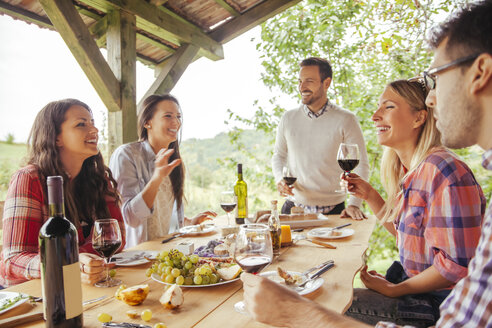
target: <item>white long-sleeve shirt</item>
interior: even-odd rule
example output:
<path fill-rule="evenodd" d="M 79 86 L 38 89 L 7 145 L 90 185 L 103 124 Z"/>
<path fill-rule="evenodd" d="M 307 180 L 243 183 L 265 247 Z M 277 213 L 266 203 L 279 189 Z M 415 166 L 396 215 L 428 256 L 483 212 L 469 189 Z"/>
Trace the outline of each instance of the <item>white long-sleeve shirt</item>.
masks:
<path fill-rule="evenodd" d="M 340 189 L 340 176 L 343 171 L 337 163 L 337 154 L 340 143 L 354 143 L 358 145 L 360 154 L 360 163 L 354 171 L 366 181 L 369 175 L 369 169 L 367 153 L 361 128 L 354 114 L 328 102 L 325 113 L 318 117 L 310 118 L 305 112 L 303 105 L 296 109 L 288 111 L 282 117 L 278 127 L 272 164 L 274 176 L 277 183 L 283 178 L 282 171 L 284 166 L 288 166 L 297 178 L 293 191 L 296 202 L 311 206 L 326 206 L 339 204 L 345 200 L 346 195 L 333 192 Z M 362 200 L 355 197 L 350 197 L 347 204 L 360 207 Z"/>
<path fill-rule="evenodd" d="M 156 231 L 148 231 L 153 228 L 149 221 L 154 214 L 154 208 L 148 208 L 142 196 L 142 191 L 151 178 L 155 168 L 155 155 L 148 141 L 140 141 L 123 145 L 117 148 L 112 155 L 110 161 L 109 166 L 116 181 L 118 190 L 122 198 L 122 212 L 125 223 L 127 234 L 126 248 L 132 247 L 146 241 L 151 237 L 155 235 Z M 170 227 L 168 232 L 174 232 L 179 226 L 183 224 L 184 216 L 183 206 L 177 209 L 175 200 L 171 213 L 169 213 L 171 218 Z M 173 197 L 172 190 L 168 190 L 169 197 Z"/>

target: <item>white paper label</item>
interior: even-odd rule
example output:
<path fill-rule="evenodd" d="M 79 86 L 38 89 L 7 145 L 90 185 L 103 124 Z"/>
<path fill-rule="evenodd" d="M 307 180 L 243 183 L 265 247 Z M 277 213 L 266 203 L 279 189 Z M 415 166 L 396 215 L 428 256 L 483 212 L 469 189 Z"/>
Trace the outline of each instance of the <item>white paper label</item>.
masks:
<path fill-rule="evenodd" d="M 64 288 L 65 302 L 66 318 L 67 320 L 75 317 L 79 315 L 83 312 L 82 299 L 82 292 L 81 279 L 80 266 L 79 262 L 77 262 L 69 265 L 63 266 L 63 276 Z"/>

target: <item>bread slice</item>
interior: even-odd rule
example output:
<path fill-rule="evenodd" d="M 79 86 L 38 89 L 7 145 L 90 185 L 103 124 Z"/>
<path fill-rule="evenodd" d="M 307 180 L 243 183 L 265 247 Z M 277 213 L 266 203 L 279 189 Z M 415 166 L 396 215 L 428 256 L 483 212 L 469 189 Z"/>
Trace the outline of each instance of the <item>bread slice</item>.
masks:
<path fill-rule="evenodd" d="M 241 267 L 237 264 L 233 264 L 233 265 L 226 267 L 224 267 L 217 269 L 217 272 L 222 279 L 225 280 L 231 280 L 237 278 L 242 271 Z"/>
<path fill-rule="evenodd" d="M 303 214 L 288 214 L 290 215 L 285 214 L 279 215 L 280 221 L 291 221 L 310 220 L 316 220 L 318 217 L 319 216 L 315 213 L 307 213 Z"/>

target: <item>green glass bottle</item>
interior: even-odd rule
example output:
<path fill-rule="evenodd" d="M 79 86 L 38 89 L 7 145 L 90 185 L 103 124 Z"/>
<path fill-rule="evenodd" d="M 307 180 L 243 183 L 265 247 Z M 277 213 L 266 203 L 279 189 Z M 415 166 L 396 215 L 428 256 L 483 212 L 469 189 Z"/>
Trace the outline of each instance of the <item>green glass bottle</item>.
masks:
<path fill-rule="evenodd" d="M 234 192 L 237 198 L 236 224 L 245 224 L 245 218 L 247 218 L 248 214 L 247 188 L 247 184 L 243 179 L 242 168 L 242 164 L 237 164 L 238 179 L 234 187 Z"/>

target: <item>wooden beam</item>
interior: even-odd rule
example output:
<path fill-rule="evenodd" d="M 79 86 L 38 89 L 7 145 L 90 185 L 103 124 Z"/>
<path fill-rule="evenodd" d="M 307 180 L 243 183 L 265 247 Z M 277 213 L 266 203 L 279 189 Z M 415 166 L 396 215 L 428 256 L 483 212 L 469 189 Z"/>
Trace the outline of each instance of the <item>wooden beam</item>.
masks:
<path fill-rule="evenodd" d="M 224 9 L 228 11 L 231 15 L 236 16 L 240 16 L 240 12 L 237 11 L 237 10 L 224 0 L 213 0 Z"/>
<path fill-rule="evenodd" d="M 249 10 L 241 15 L 218 27 L 209 34 L 214 40 L 222 44 L 231 40 L 279 13 L 301 1 L 299 0 L 267 0 Z"/>
<path fill-rule="evenodd" d="M 166 3 L 169 0 L 150 0 L 150 2 L 151 4 L 156 6 L 160 6 Z"/>
<path fill-rule="evenodd" d="M 176 84 L 189 64 L 190 64 L 197 53 L 199 48 L 195 45 L 187 44 L 181 46 L 176 52 L 175 54 L 161 64 L 155 69 L 160 69 L 160 72 L 154 83 L 153 83 L 140 102 L 138 108 L 140 109 L 143 102 L 147 97 L 153 94 L 164 94 L 170 92 Z"/>
<path fill-rule="evenodd" d="M 106 44 L 106 35 L 108 27 L 108 20 L 107 15 L 100 19 L 89 27 L 90 34 L 96 39 L 96 43 L 100 49 L 101 48 Z"/>
<path fill-rule="evenodd" d="M 121 89 L 121 111 L 110 112 L 108 118 L 108 129 L 110 138 L 108 144 L 110 154 L 119 145 L 137 140 L 136 91 L 136 20 L 135 16 L 127 12 L 120 10 L 111 10 L 107 13 L 108 21 L 107 37 L 108 62 L 116 78 L 120 81 Z"/>
<path fill-rule="evenodd" d="M 20 19 L 50 29 L 54 29 L 54 28 L 49 18 L 42 16 L 36 14 L 27 10 L 20 8 L 14 6 L 10 4 L 0 0 L 0 12 L 4 13 L 12 17 Z"/>
<path fill-rule="evenodd" d="M 147 36 L 139 33 L 137 33 L 137 39 L 141 40 L 147 43 L 157 47 L 161 49 L 168 51 L 166 52 L 174 53 L 176 50 L 173 48 L 166 45 Z"/>
<path fill-rule="evenodd" d="M 120 110 L 120 85 L 118 81 L 108 65 L 79 14 L 71 1 L 61 0 L 39 0 L 44 9 L 54 26 L 62 37 L 77 61 L 104 103 L 109 111 L 116 111 Z"/>
<path fill-rule="evenodd" d="M 101 11 L 106 12 L 112 7 L 124 10 L 134 14 L 137 18 L 136 27 L 160 38 L 175 44 L 180 45 L 184 43 L 194 44 L 203 49 L 204 55 L 210 59 L 215 60 L 223 59 L 224 57 L 222 45 L 211 38 L 199 28 L 185 23 L 163 10 L 156 10 L 155 6 L 143 0 L 79 0 L 82 2 Z"/>

